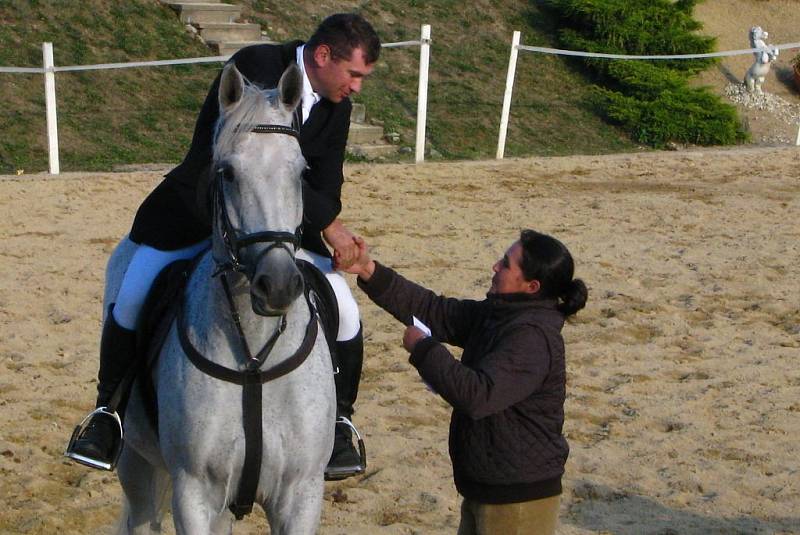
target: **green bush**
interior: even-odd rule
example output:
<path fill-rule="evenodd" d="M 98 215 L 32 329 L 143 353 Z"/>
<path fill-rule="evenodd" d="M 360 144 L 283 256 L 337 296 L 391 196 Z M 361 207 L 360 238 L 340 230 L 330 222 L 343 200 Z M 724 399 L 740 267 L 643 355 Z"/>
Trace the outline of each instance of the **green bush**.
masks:
<path fill-rule="evenodd" d="M 670 141 L 708 145 L 735 143 L 747 139 L 733 107 L 723 102 L 705 88 L 693 88 L 688 83 L 689 77 L 715 64 L 712 59 L 674 60 L 613 60 L 597 58 L 588 58 L 583 61 L 597 85 L 589 98 L 596 112 L 611 122 L 623 126 L 636 141 L 660 148 Z M 664 55 L 708 53 L 714 49 L 714 39 L 696 33 L 702 26 L 690 17 L 697 0 L 538 0 L 539 4 L 551 12 L 560 26 L 557 34 L 561 46 L 568 49 L 627 55 Z"/>

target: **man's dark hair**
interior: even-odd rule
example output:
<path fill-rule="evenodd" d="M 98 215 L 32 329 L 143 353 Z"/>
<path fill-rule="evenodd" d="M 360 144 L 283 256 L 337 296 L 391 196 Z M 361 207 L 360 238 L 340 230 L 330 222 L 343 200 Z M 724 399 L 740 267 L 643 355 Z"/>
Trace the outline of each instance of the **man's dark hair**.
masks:
<path fill-rule="evenodd" d="M 331 51 L 332 58 L 338 60 L 349 60 L 355 48 L 362 48 L 365 60 L 367 64 L 374 64 L 379 58 L 381 46 L 380 40 L 372 26 L 361 15 L 350 13 L 342 13 L 329 16 L 321 23 L 315 32 L 309 39 L 306 45 L 312 51 L 322 44 L 327 45 Z"/>
<path fill-rule="evenodd" d="M 538 280 L 541 286 L 540 293 L 542 298 L 554 298 L 560 301 L 557 308 L 568 317 L 584 307 L 588 296 L 588 291 L 583 281 L 579 279 L 573 279 L 574 271 L 574 264 L 572 256 L 564 244 L 552 237 L 532 230 L 527 229 L 520 232 L 520 242 L 523 250 L 521 268 L 525 281 Z"/>

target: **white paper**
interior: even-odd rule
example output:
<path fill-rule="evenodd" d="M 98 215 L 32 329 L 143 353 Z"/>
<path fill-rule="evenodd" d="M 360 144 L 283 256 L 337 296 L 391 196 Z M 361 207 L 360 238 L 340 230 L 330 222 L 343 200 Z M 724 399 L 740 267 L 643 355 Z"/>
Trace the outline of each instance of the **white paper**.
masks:
<path fill-rule="evenodd" d="M 427 337 L 432 335 L 429 327 L 420 320 L 415 316 L 412 316 L 412 321 L 414 326 L 421 330 Z M 430 392 L 436 394 L 436 392 L 428 382 L 423 379 L 422 381 Z"/>
<path fill-rule="evenodd" d="M 431 336 L 431 333 L 430 328 L 415 316 L 412 316 L 413 325 L 422 331 L 427 335 L 425 336 Z"/>

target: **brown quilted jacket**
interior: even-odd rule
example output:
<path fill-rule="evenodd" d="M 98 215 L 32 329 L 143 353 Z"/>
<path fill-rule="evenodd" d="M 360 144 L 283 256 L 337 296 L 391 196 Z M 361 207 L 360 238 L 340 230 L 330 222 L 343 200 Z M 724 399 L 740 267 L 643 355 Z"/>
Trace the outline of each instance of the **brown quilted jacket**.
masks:
<path fill-rule="evenodd" d="M 555 307 L 556 301 L 537 299 L 524 294 L 489 295 L 482 301 L 452 299 L 440 296 L 405 279 L 389 268 L 379 264 L 369 283 L 359 279 L 358 284 L 374 302 L 407 325 L 414 314 L 431 328 L 432 336 L 417 343 L 409 359 L 424 380 L 453 407 L 449 443 L 456 487 L 463 496 L 481 503 L 514 503 L 561 494 L 561 479 L 569 449 L 562 434 L 565 394 L 565 361 L 563 340 L 560 334 L 565 318 Z M 456 359 L 441 342 L 464 348 L 461 360 Z"/>

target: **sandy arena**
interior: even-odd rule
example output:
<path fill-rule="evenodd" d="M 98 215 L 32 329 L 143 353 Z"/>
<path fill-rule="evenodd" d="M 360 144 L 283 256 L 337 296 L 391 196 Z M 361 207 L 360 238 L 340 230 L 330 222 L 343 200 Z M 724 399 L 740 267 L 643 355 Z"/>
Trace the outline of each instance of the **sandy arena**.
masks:
<path fill-rule="evenodd" d="M 415 165 L 349 165 L 344 220 L 371 243 L 375 257 L 443 294 L 480 298 L 489 286 L 490 266 L 524 226 L 554 234 L 569 246 L 577 260 L 577 273 L 590 287 L 590 303 L 565 330 L 568 368 L 567 434 L 572 449 L 567 468 L 559 533 L 669 534 L 800 533 L 800 311 L 800 148 L 756 148 Z M 60 456 L 73 426 L 93 403 L 105 258 L 129 224 L 137 205 L 160 178 L 160 172 L 3 177 L 0 182 L 0 416 L 0 534 L 106 534 L 114 524 L 121 500 L 117 476 L 76 466 Z M 448 407 L 420 383 L 401 346 L 402 327 L 357 292 L 365 325 L 367 354 L 356 420 L 365 434 L 371 462 L 367 475 L 326 486 L 322 534 L 453 534 L 458 522 L 458 498 L 453 486 L 446 446 Z M 264 533 L 265 519 L 260 511 L 235 526 L 237 534 Z"/>

